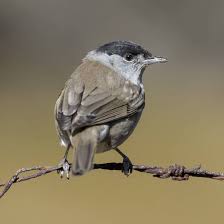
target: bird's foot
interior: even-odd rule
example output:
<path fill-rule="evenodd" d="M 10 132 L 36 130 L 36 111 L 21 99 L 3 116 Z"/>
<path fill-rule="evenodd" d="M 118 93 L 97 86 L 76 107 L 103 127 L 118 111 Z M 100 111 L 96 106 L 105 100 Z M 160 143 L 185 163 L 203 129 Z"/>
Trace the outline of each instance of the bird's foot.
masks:
<path fill-rule="evenodd" d="M 124 157 L 123 160 L 123 164 L 122 171 L 127 177 L 132 173 L 133 169 L 133 165 L 128 157 Z"/>
<path fill-rule="evenodd" d="M 70 169 L 71 167 L 67 159 L 65 158 L 63 158 L 61 162 L 60 161 L 59 166 L 60 166 L 62 167 L 58 170 L 58 174 L 59 173 L 61 178 L 65 177 L 63 176 L 65 175 L 68 180 L 70 177 Z"/>

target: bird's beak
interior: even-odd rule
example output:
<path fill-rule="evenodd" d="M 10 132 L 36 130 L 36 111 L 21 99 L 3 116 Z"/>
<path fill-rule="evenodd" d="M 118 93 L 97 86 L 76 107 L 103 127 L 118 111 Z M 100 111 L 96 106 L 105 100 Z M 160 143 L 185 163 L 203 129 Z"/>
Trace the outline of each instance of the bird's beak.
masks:
<path fill-rule="evenodd" d="M 144 60 L 144 62 L 145 66 L 146 66 L 157 63 L 164 63 L 168 61 L 167 59 L 162 57 L 157 56 L 153 56 L 149 58 Z"/>

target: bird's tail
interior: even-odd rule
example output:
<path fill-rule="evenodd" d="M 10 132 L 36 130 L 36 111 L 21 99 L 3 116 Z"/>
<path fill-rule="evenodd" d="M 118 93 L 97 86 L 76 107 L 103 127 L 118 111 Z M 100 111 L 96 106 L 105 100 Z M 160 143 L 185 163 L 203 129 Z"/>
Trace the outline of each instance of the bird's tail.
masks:
<path fill-rule="evenodd" d="M 96 140 L 89 138 L 89 136 L 84 135 L 78 135 L 80 136 L 76 136 L 75 145 L 74 143 L 75 148 L 74 159 L 72 165 L 72 174 L 76 176 L 79 176 L 85 174 L 85 173 L 93 168 L 93 160 L 96 148 L 97 142 Z"/>

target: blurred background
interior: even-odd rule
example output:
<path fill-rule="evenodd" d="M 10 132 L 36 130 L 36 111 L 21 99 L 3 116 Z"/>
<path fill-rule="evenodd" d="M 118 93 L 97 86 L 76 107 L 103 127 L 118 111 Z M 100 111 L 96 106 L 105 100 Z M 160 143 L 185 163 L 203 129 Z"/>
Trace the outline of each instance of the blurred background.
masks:
<path fill-rule="evenodd" d="M 54 104 L 65 82 L 87 52 L 106 42 L 114 40 L 130 40 L 138 43 L 148 49 L 155 55 L 167 57 L 170 63 L 151 66 L 144 74 L 144 80 L 146 95 L 146 107 L 141 120 L 134 133 L 121 147 L 134 163 L 167 166 L 176 162 L 190 167 L 200 164 L 205 168 L 216 171 L 224 170 L 224 106 L 223 102 L 224 92 L 223 58 L 224 46 L 224 0 L 191 0 L 187 1 L 173 0 L 118 0 L 109 1 L 101 0 L 88 1 L 84 0 L 17 0 L 0 0 L 0 164 L 0 182 L 6 181 L 18 168 L 36 165 L 55 165 L 62 157 L 64 150 L 59 145 L 54 125 L 53 112 Z M 215 221 L 222 222 L 223 218 L 224 183 L 205 179 L 193 178 L 186 182 L 176 182 L 168 180 L 160 180 L 147 175 L 135 172 L 128 178 L 116 171 L 93 171 L 80 178 L 73 178 L 69 181 L 60 179 L 57 174 L 52 174 L 27 182 L 15 185 L 0 202 L 0 212 L 1 222 L 8 223 L 86 223 L 158 223 L 207 224 Z M 118 154 L 113 151 L 96 155 L 96 162 L 122 161 Z"/>

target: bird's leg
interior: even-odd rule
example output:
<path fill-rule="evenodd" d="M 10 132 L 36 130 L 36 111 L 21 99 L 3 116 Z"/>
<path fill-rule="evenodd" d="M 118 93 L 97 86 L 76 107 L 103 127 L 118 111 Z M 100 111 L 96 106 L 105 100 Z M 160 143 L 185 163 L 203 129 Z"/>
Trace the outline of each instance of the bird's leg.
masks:
<path fill-rule="evenodd" d="M 69 177 L 70 169 L 70 165 L 67 159 L 68 154 L 70 146 L 68 146 L 65 153 L 63 158 L 59 164 L 60 165 L 62 166 L 61 170 L 57 172 L 60 173 L 60 176 L 62 179 L 65 173 L 67 179 L 69 179 L 70 175 Z"/>
<path fill-rule="evenodd" d="M 123 160 L 123 167 L 122 172 L 127 176 L 128 176 L 132 173 L 133 169 L 133 165 L 129 158 L 122 152 L 117 148 L 113 149 L 120 154 L 122 156 Z"/>

